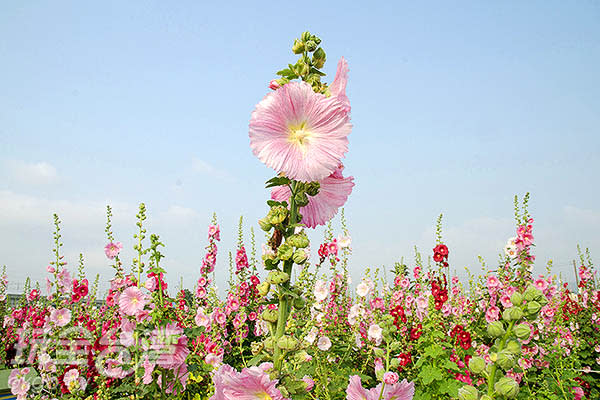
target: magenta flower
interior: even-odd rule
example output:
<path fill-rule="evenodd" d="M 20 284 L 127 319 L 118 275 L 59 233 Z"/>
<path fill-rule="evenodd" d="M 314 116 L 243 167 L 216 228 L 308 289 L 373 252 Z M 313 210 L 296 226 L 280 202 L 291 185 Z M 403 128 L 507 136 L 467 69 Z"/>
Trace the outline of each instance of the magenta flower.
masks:
<path fill-rule="evenodd" d="M 310 84 L 303 82 L 292 82 L 268 94 L 256 107 L 252 114 L 249 126 L 250 145 L 254 154 L 269 167 L 283 173 L 289 178 L 302 181 L 315 181 L 325 178 L 335 170 L 348 148 L 348 135 L 351 129 L 347 107 L 337 96 L 326 97 L 325 95 L 315 93 Z"/>
<path fill-rule="evenodd" d="M 344 178 L 342 174 L 343 169 L 343 165 L 339 165 L 333 173 L 324 179 L 319 181 L 320 185 L 319 193 L 315 196 L 308 196 L 309 203 L 299 210 L 303 218 L 301 222 L 311 229 L 319 225 L 325 225 L 337 212 L 340 207 L 344 205 L 354 186 L 353 177 Z M 291 193 L 289 187 L 285 186 L 274 187 L 271 193 L 271 198 L 276 201 L 288 201 Z"/>
<path fill-rule="evenodd" d="M 412 400 L 414 393 L 414 383 L 412 382 L 408 383 L 405 379 L 401 382 L 390 385 L 386 384 L 383 388 L 383 394 L 381 397 L 382 386 L 382 382 L 374 388 L 366 389 L 362 387 L 361 379 L 358 375 L 350 376 L 349 384 L 346 390 L 347 400 L 379 400 L 380 398 L 383 400 Z"/>
<path fill-rule="evenodd" d="M 267 399 L 276 400 L 285 400 L 280 391 L 276 388 L 277 380 L 271 380 L 268 374 L 258 367 L 245 368 L 239 373 L 234 369 L 228 365 L 222 365 L 215 373 L 213 377 L 215 392 L 209 400 L 263 400 Z"/>
<path fill-rule="evenodd" d="M 146 302 L 145 297 L 138 287 L 132 286 L 124 290 L 119 297 L 119 305 L 120 311 L 126 315 L 133 316 L 137 314 L 145 308 Z"/>
<path fill-rule="evenodd" d="M 117 243 L 110 242 L 105 246 L 104 250 L 107 257 L 112 260 L 113 259 L 118 255 L 123 247 L 122 243 L 120 242 L 115 242 Z"/>

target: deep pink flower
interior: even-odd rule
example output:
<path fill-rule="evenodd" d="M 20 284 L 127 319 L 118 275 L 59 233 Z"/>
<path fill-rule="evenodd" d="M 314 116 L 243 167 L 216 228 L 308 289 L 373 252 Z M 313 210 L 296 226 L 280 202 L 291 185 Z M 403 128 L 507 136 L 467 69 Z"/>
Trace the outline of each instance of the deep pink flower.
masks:
<path fill-rule="evenodd" d="M 328 97 L 314 92 L 310 84 L 303 82 L 292 82 L 268 94 L 256 107 L 252 114 L 249 126 L 250 145 L 254 154 L 269 167 L 283 173 L 289 178 L 302 181 L 316 181 L 325 178 L 335 170 L 348 148 L 348 136 L 352 127 L 350 123 L 346 105 L 335 96 Z"/>
<path fill-rule="evenodd" d="M 139 288 L 135 286 L 131 286 L 124 290 L 119 297 L 119 305 L 120 311 L 126 315 L 133 316 L 144 309 L 146 302 L 145 296 L 142 293 Z"/>
<path fill-rule="evenodd" d="M 328 177 L 320 181 L 320 188 L 319 193 L 315 196 L 308 196 L 308 204 L 304 207 L 300 208 L 300 212 L 303 217 L 301 222 L 311 229 L 319 225 L 324 225 L 336 214 L 338 209 L 345 203 L 354 186 L 353 177 L 344 178 L 342 174 L 343 166 L 339 165 L 337 169 Z M 272 189 L 271 198 L 276 201 L 288 201 L 291 193 L 287 186 L 279 186 Z"/>
<path fill-rule="evenodd" d="M 117 242 L 115 243 L 111 242 L 106 245 L 104 250 L 106 255 L 109 259 L 113 259 L 119 254 L 123 247 L 122 243 L 121 242 Z"/>

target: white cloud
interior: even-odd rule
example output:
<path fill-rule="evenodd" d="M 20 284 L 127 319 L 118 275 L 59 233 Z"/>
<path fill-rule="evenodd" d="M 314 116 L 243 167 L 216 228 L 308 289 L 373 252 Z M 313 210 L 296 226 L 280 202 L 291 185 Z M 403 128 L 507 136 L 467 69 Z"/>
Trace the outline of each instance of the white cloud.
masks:
<path fill-rule="evenodd" d="M 42 185 L 51 184 L 57 182 L 59 177 L 56 168 L 52 165 L 46 162 L 39 162 L 29 163 L 19 160 L 9 160 L 4 162 L 11 176 L 20 183 L 34 185 Z"/>

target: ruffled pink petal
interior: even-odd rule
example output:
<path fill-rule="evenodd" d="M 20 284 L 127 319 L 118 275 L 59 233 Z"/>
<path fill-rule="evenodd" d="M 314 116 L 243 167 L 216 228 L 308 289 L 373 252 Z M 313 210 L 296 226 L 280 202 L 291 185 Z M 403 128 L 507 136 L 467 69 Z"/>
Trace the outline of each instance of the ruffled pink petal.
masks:
<path fill-rule="evenodd" d="M 278 172 L 283 172 L 289 178 L 301 181 L 316 181 L 324 178 L 333 172 L 348 149 L 348 135 L 352 128 L 345 105 L 335 96 L 328 97 L 314 92 L 309 84 L 304 82 L 291 82 L 266 96 L 256 107 L 252 114 L 249 126 L 250 145 L 254 154 L 264 163 Z M 290 139 L 290 126 L 298 126 L 302 123 L 310 134 L 301 146 Z"/>
<path fill-rule="evenodd" d="M 393 385 L 386 385 L 384 393 L 384 400 L 412 400 L 414 393 L 414 382 L 410 382 L 410 383 L 404 380 Z"/>
<path fill-rule="evenodd" d="M 348 79 L 348 64 L 342 56 L 338 63 L 335 79 L 329 87 L 330 92 L 332 96 L 336 97 L 346 107 L 346 111 L 349 112 L 351 108 L 349 100 L 346 94 L 346 87 Z"/>
<path fill-rule="evenodd" d="M 361 378 L 357 375 L 354 375 L 349 378 L 349 382 L 348 386 L 346 390 L 346 400 L 374 400 L 373 394 L 362 386 Z"/>
<path fill-rule="evenodd" d="M 299 210 L 303 218 L 301 222 L 311 229 L 319 225 L 325 225 L 337 212 L 340 207 L 344 205 L 354 186 L 353 177 L 344 178 L 342 172 L 344 167 L 341 164 L 332 174 L 324 179 L 319 181 L 320 185 L 319 193 L 315 196 L 308 196 L 309 201 L 307 205 Z M 287 186 L 278 186 L 273 189 L 271 193 L 271 198 L 276 201 L 288 201 L 291 193 Z"/>

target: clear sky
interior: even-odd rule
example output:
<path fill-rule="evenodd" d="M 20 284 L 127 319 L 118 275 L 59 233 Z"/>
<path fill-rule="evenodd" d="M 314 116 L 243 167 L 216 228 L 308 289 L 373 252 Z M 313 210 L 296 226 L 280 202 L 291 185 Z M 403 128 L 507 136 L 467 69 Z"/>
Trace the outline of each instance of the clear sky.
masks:
<path fill-rule="evenodd" d="M 116 237 L 125 244 L 125 260 L 131 260 L 137 203 L 147 203 L 149 232 L 159 233 L 165 242 L 169 280 L 193 287 L 206 243 L 206 228 L 214 210 L 218 215 L 222 233 L 217 277 L 221 283 L 226 277 L 227 251 L 234 249 L 240 214 L 251 227 L 266 211 L 264 181 L 274 174 L 254 157 L 249 147 L 248 121 L 255 104 L 270 90 L 266 87 L 276 71 L 296 59 L 290 50 L 293 39 L 306 29 L 320 36 L 328 57 L 326 81 L 332 82 L 338 57 L 345 56 L 351 69 L 348 87 L 353 125 L 345 172 L 355 177 L 356 186 L 345 208 L 353 242 L 352 273 L 357 279 L 366 267 L 390 266 L 402 256 L 412 261 L 414 244 L 428 255 L 434 245 L 435 219 L 444 212 L 444 237 L 449 246 L 451 267 L 461 273 L 466 265 L 478 270 L 477 254 L 493 266 L 507 238 L 514 235 L 512 196 L 530 191 L 539 273 L 552 258 L 557 271 L 571 279 L 577 244 L 590 248 L 595 261 L 600 251 L 600 214 L 598 178 L 600 167 L 600 3 L 594 1 L 418 2 L 302 2 L 297 4 L 276 2 L 132 1 L 3 1 L 0 8 L 0 265 L 6 264 L 10 281 L 22 283 L 27 275 L 40 280 L 51 257 L 52 212 L 59 213 L 63 221 L 63 250 L 72 268 L 83 251 L 90 273 L 100 273 L 104 282 L 111 276 L 103 251 L 105 205 L 114 206 Z"/>

